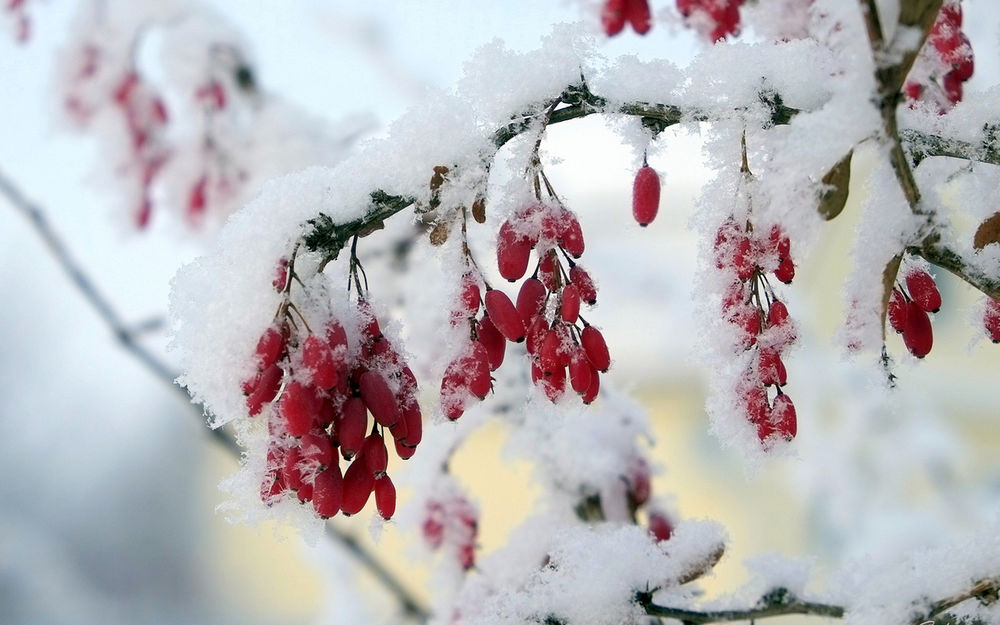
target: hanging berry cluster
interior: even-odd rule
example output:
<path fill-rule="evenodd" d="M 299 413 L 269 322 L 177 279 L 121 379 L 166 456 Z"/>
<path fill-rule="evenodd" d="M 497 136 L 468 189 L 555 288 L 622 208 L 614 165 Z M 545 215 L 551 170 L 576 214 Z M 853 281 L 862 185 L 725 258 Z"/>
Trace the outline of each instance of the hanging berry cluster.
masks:
<path fill-rule="evenodd" d="M 124 118 L 130 139 L 132 162 L 130 168 L 136 172 L 140 185 L 140 198 L 135 217 L 137 226 L 141 228 L 148 225 L 152 210 L 151 187 L 156 176 L 170 156 L 164 138 L 168 117 L 164 102 L 140 76 L 136 71 L 132 70 L 125 75 L 113 92 L 114 103 Z"/>
<path fill-rule="evenodd" d="M 465 570 L 471 569 L 475 563 L 475 550 L 478 533 L 478 522 L 479 514 L 475 507 L 461 494 L 448 494 L 443 496 L 429 498 L 424 508 L 421 530 L 424 541 L 429 548 L 435 551 L 446 547 L 456 557 L 459 564 Z"/>
<path fill-rule="evenodd" d="M 294 272 L 294 259 L 278 266 L 283 270 L 274 284 L 284 295 L 274 325 L 263 334 L 256 349 L 257 374 L 243 385 L 249 415 L 266 414 L 270 436 L 266 473 L 261 489 L 262 500 L 269 505 L 286 496 L 311 503 L 318 515 L 326 519 L 340 512 L 350 516 L 361 511 L 374 492 L 377 511 L 386 520 L 395 513 L 396 489 L 387 473 L 388 454 L 385 436 L 391 435 L 398 458 L 409 459 L 422 437 L 422 420 L 416 396 L 417 386 L 415 376 L 382 332 L 378 320 L 366 299 L 357 272 L 360 268 L 352 247 L 352 276 L 358 288 L 359 341 L 353 346 L 342 322 L 334 318 L 326 319 L 321 333 L 314 333 L 289 296 L 292 283 L 298 280 Z M 342 473 L 340 458 L 349 463 Z"/>
<path fill-rule="evenodd" d="M 897 283 L 890 296 L 887 311 L 887 317 L 891 327 L 902 336 L 905 345 L 911 354 L 921 359 L 928 354 L 933 344 L 932 328 L 929 313 L 936 313 L 940 308 L 942 300 L 934 278 L 924 269 L 916 264 L 916 260 L 910 260 L 903 270 L 904 279 L 902 284 Z"/>
<path fill-rule="evenodd" d="M 626 23 L 630 24 L 637 34 L 642 35 L 646 34 L 651 28 L 651 14 L 648 0 L 606 0 L 603 6 L 601 17 L 603 29 L 609 37 L 619 34 L 623 30 Z"/>
<path fill-rule="evenodd" d="M 622 476 L 626 486 L 626 497 L 630 515 L 634 519 L 638 511 L 646 508 L 647 518 L 647 528 L 653 538 L 659 542 L 667 541 L 672 535 L 674 525 L 667 514 L 652 504 L 652 478 L 649 464 L 642 456 L 636 455 L 629 461 L 627 474 Z"/>
<path fill-rule="evenodd" d="M 581 304 L 594 305 L 597 300 L 597 290 L 589 274 L 574 259 L 581 258 L 585 247 L 582 229 L 576 215 L 562 204 L 541 169 L 533 170 L 536 198 L 523 206 L 500 227 L 497 246 L 498 267 L 502 276 L 513 283 L 526 275 L 532 249 L 539 257 L 534 272 L 522 284 L 515 304 L 501 291 L 488 288 L 485 299 L 487 313 L 501 333 L 509 340 L 517 342 L 526 339 L 526 348 L 531 361 L 531 377 L 551 401 L 557 401 L 564 393 L 568 377 L 571 388 L 590 404 L 598 395 L 600 374 L 610 368 L 610 355 L 602 333 L 580 315 Z M 547 196 L 542 199 L 542 182 Z"/>
<path fill-rule="evenodd" d="M 748 206 L 746 219 L 739 221 L 730 216 L 718 229 L 714 244 L 715 266 L 723 272 L 729 284 L 722 300 L 722 317 L 736 330 L 739 348 L 753 352 L 735 390 L 749 422 L 755 426 L 758 439 L 767 447 L 775 437 L 791 441 L 797 432 L 796 411 L 790 399 L 782 390 L 787 382 L 787 372 L 780 355 L 795 341 L 796 332 L 785 304 L 777 298 L 768 278 L 769 274 L 779 281 L 790 285 L 794 277 L 795 269 L 790 253 L 790 240 L 780 225 L 775 224 L 766 233 L 754 228 Z M 753 179 L 747 164 L 745 137 L 743 143 L 742 183 L 749 186 Z M 770 396 L 769 389 L 773 389 L 774 397 Z"/>
<path fill-rule="evenodd" d="M 963 15 L 960 0 L 948 0 L 942 7 L 928 35 L 927 40 L 904 88 L 906 95 L 912 100 L 923 100 L 935 103 L 944 112 L 963 99 L 963 83 L 970 79 L 974 70 L 973 52 L 969 39 L 962 30 Z"/>
<path fill-rule="evenodd" d="M 30 37 L 31 33 L 31 22 L 26 9 L 29 0 L 7 0 L 3 9 L 13 21 L 13 31 L 16 41 L 21 44 L 26 43 Z"/>
<path fill-rule="evenodd" d="M 723 39 L 728 35 L 738 35 L 740 31 L 740 14 L 739 7 L 743 4 L 743 0 L 677 0 L 676 4 L 678 10 L 685 19 L 686 24 L 695 28 L 714 43 Z"/>

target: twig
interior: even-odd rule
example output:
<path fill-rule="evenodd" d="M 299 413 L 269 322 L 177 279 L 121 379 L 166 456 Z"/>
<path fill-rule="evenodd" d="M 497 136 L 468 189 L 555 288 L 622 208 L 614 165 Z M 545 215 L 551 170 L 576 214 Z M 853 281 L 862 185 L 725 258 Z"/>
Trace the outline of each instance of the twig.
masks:
<path fill-rule="evenodd" d="M 43 210 L 36 204 L 29 200 L 4 172 L 0 171 L 0 192 L 12 207 L 25 216 L 73 285 L 108 327 L 121 345 L 158 378 L 183 397 L 199 419 L 204 419 L 205 409 L 201 403 L 192 401 L 185 389 L 175 384 L 176 374 L 151 351 L 136 341 L 134 329 L 125 324 L 112 305 L 80 267 L 50 224 Z M 429 618 L 429 612 L 375 556 L 356 540 L 354 536 L 327 522 L 326 534 L 338 542 L 394 596 L 407 616 L 422 622 Z M 207 429 L 214 441 L 236 457 L 240 455 L 241 449 L 230 433 L 220 428 Z"/>

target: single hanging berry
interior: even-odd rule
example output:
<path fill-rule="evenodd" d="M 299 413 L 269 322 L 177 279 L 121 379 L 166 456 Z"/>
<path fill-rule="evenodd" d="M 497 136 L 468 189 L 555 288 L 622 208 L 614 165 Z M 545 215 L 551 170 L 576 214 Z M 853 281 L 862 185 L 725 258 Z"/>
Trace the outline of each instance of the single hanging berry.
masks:
<path fill-rule="evenodd" d="M 922 358 L 928 354 L 932 347 L 933 341 L 932 328 L 928 313 L 913 300 L 907 303 L 906 320 L 902 335 L 904 343 L 909 351 L 918 358 Z"/>
<path fill-rule="evenodd" d="M 658 211 L 660 195 L 660 182 L 659 177 L 655 170 L 645 164 L 636 174 L 633 187 L 633 216 L 640 226 L 645 227 L 655 219 Z"/>

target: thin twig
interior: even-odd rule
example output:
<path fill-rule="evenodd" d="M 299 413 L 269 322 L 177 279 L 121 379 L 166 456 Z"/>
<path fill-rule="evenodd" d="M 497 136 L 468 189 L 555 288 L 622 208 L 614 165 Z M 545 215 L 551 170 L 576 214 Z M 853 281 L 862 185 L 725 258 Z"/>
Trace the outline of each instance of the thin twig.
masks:
<path fill-rule="evenodd" d="M 191 400 L 186 390 L 174 383 L 178 375 L 151 351 L 135 341 L 132 329 L 124 323 L 114 308 L 76 261 L 52 227 L 43 210 L 24 195 L 21 190 L 0 170 L 0 192 L 14 209 L 24 215 L 76 289 L 110 329 L 120 344 L 159 379 L 180 394 L 199 419 L 204 419 L 205 411 L 203 404 Z M 327 522 L 326 534 L 338 542 L 394 596 L 407 616 L 422 622 L 429 618 L 429 611 L 409 592 L 389 569 L 383 564 L 352 535 Z M 242 450 L 227 430 L 206 428 L 213 440 L 238 458 Z"/>

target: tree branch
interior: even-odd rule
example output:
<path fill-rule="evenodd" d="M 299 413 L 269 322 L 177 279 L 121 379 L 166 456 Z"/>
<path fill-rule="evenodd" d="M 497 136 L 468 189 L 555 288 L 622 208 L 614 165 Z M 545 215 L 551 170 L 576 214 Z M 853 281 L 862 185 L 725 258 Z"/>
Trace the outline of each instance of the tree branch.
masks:
<path fill-rule="evenodd" d="M 0 169 L 0 193 L 14 209 L 24 215 L 76 289 L 95 311 L 120 344 L 156 377 L 178 393 L 199 419 L 204 419 L 205 411 L 201 403 L 192 401 L 187 391 L 175 383 L 177 374 L 153 352 L 135 340 L 136 333 L 121 318 L 110 302 L 81 268 L 51 225 L 42 209 L 27 198 L 5 173 Z M 328 522 L 325 529 L 328 536 L 340 544 L 355 557 L 359 564 L 371 572 L 374 576 L 399 603 L 405 614 L 420 622 L 429 619 L 429 612 L 376 557 L 353 536 Z M 214 441 L 234 456 L 239 457 L 242 450 L 227 430 L 206 428 Z"/>
<path fill-rule="evenodd" d="M 755 606 L 743 609 L 701 611 L 663 606 L 652 603 L 652 593 L 638 593 L 637 600 L 649 616 L 677 619 L 686 624 L 698 624 L 749 620 L 796 614 L 842 618 L 845 612 L 844 608 L 840 606 L 804 601 L 800 600 L 786 588 L 776 588 L 760 598 Z"/>

